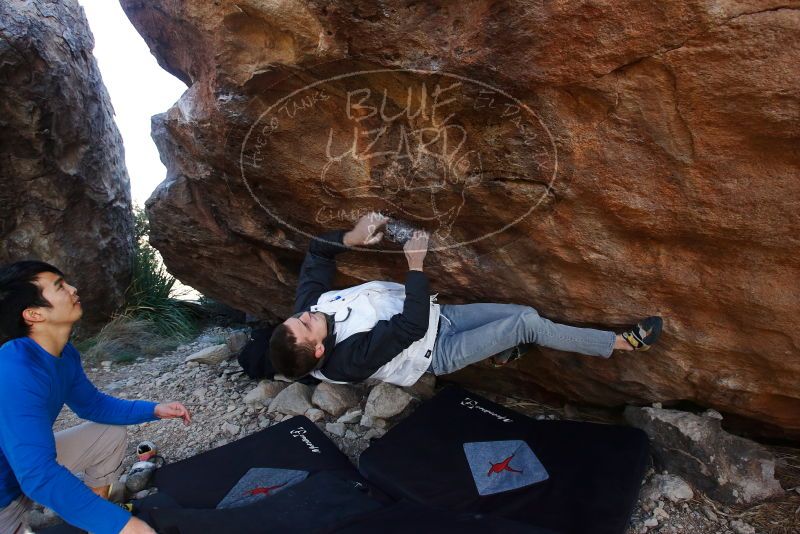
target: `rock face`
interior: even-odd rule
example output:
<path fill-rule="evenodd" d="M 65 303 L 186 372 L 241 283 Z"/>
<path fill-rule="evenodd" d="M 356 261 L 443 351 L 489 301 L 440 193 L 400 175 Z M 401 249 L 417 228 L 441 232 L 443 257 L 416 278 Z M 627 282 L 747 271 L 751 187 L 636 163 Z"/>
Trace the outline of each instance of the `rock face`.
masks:
<path fill-rule="evenodd" d="M 794 326 L 800 307 L 798 139 L 800 135 L 800 9 L 800 2 L 710 1 L 541 3 L 530 1 L 446 3 L 335 1 L 163 1 L 122 0 L 122 5 L 163 66 L 191 86 L 174 108 L 153 119 L 153 130 L 169 175 L 148 203 L 155 244 L 172 273 L 212 297 L 266 318 L 283 318 L 290 312 L 298 269 L 310 235 L 349 224 L 368 209 L 380 209 L 433 232 L 426 269 L 442 302 L 497 301 L 530 304 L 547 317 L 565 322 L 620 327 L 648 314 L 664 315 L 667 327 L 660 346 L 647 354 L 620 354 L 607 361 L 548 351 L 533 351 L 510 371 L 469 370 L 461 379 L 479 382 L 483 389 L 547 390 L 572 399 L 599 404 L 685 400 L 763 422 L 762 432 L 800 438 L 800 334 Z M 353 251 L 340 256 L 338 284 L 378 279 L 401 280 L 406 266 L 398 248 L 387 243 L 379 252 Z"/>
<path fill-rule="evenodd" d="M 659 464 L 669 470 L 680 474 L 713 498 L 728 504 L 747 504 L 782 495 L 783 490 L 774 475 L 776 459 L 768 451 L 756 443 L 730 434 L 722 430 L 720 420 L 675 410 L 627 407 L 624 414 L 629 423 L 646 431 L 653 445 L 653 454 Z M 664 488 L 676 485 L 665 478 L 653 482 Z M 665 495 L 674 491 L 661 491 Z"/>
<path fill-rule="evenodd" d="M 81 327 L 90 331 L 106 320 L 122 302 L 124 292 L 130 280 L 133 227 L 129 181 L 124 161 L 122 141 L 114 122 L 112 107 L 92 53 L 94 42 L 82 10 L 77 1 L 10 0 L 0 3 L 0 184 L 0 263 L 35 258 L 50 262 L 61 268 L 79 291 L 85 312 Z"/>

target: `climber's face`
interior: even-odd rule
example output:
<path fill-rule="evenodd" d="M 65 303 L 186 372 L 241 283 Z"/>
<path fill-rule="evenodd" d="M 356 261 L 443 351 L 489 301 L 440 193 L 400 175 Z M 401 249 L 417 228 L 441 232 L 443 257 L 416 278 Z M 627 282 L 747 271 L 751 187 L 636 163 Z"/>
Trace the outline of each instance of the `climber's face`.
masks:
<path fill-rule="evenodd" d="M 298 343 L 311 343 L 315 345 L 321 345 L 327 335 L 327 323 L 323 313 L 319 312 L 310 312 L 306 311 L 289 318 L 284 323 L 296 338 Z"/>

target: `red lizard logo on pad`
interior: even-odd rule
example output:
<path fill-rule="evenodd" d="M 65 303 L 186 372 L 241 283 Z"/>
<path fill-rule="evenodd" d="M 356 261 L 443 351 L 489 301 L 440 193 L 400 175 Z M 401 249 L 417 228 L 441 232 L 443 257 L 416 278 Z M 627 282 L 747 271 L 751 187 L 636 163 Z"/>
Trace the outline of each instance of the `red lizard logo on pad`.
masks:
<path fill-rule="evenodd" d="M 487 476 L 489 476 L 494 473 L 500 473 L 504 471 L 508 471 L 517 473 L 521 473 L 524 471 L 514 469 L 509 465 L 514 456 L 514 453 L 501 462 L 497 463 L 490 463 L 491 466 Z"/>
<path fill-rule="evenodd" d="M 257 487 L 247 492 L 247 495 L 253 496 L 254 495 L 264 495 L 268 496 L 274 490 L 286 485 L 286 481 L 285 483 L 279 485 L 273 486 L 261 487 Z"/>

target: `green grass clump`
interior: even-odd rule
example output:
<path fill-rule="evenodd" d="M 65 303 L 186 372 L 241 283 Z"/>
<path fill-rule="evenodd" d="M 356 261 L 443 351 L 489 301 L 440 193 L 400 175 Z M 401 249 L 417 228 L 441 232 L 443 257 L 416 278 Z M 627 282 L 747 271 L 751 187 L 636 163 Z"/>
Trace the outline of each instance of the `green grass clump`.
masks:
<path fill-rule="evenodd" d="M 167 272 L 157 251 L 148 243 L 149 225 L 145 210 L 135 207 L 135 239 L 131 282 L 126 291 L 124 307 L 95 337 L 83 341 L 80 346 L 88 358 L 94 360 L 131 361 L 140 356 L 153 356 L 175 348 L 183 341 L 197 334 L 200 322 L 201 308 L 195 303 L 178 299 L 180 295 L 175 289 L 176 279 Z"/>
<path fill-rule="evenodd" d="M 109 360 L 121 363 L 129 363 L 140 357 L 152 357 L 177 347 L 180 342 L 178 338 L 163 336 L 156 332 L 150 321 L 123 316 L 118 316 L 110 322 L 94 337 L 81 343 L 78 347 L 88 361 L 98 361 Z"/>
<path fill-rule="evenodd" d="M 131 283 L 126 292 L 125 299 L 125 308 L 121 315 L 150 322 L 159 334 L 166 337 L 186 338 L 197 333 L 197 316 L 196 305 L 176 298 L 180 295 L 175 292 L 176 279 L 169 274 L 164 267 L 159 254 L 147 241 L 149 233 L 149 222 L 143 209 L 136 209 L 135 214 L 135 248 Z"/>

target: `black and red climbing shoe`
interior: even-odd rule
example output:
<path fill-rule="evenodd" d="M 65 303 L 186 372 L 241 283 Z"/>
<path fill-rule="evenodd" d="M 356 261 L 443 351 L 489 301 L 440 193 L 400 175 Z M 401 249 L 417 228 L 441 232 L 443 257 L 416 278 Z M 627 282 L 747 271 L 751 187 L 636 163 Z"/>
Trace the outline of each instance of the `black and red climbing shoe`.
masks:
<path fill-rule="evenodd" d="M 652 316 L 641 320 L 638 324 L 621 334 L 624 339 L 628 342 L 635 351 L 647 351 L 659 338 L 662 330 L 663 322 L 662 318 L 657 316 Z"/>

